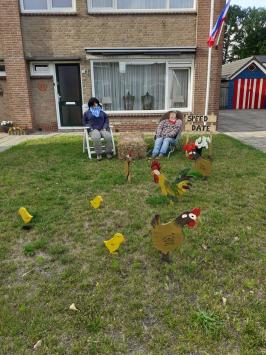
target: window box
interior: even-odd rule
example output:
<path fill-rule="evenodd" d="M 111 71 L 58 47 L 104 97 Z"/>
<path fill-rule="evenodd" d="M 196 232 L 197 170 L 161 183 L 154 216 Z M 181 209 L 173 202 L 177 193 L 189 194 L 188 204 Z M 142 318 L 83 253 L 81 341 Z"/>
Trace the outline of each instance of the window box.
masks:
<path fill-rule="evenodd" d="M 98 98 L 103 104 L 105 109 L 110 113 L 127 113 L 131 114 L 146 113 L 160 113 L 172 109 L 177 109 L 183 111 L 191 111 L 192 105 L 192 94 L 193 60 L 176 62 L 161 59 L 155 60 L 126 60 L 91 60 L 92 94 Z"/>
<path fill-rule="evenodd" d="M 88 9 L 89 13 L 127 13 L 131 12 L 136 13 L 149 13 L 172 12 L 196 12 L 196 0 L 88 0 Z"/>
<path fill-rule="evenodd" d="M 76 11 L 76 0 L 20 0 L 20 3 L 21 13 L 71 13 L 75 13 Z"/>

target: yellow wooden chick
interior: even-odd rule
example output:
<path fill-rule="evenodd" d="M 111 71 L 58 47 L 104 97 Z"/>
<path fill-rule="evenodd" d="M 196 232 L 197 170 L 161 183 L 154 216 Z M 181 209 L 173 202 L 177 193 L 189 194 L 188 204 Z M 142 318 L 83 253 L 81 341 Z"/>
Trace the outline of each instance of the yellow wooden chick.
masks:
<path fill-rule="evenodd" d="M 111 254 L 116 254 L 116 249 L 117 251 L 121 244 L 125 242 L 125 240 L 124 236 L 120 233 L 116 233 L 112 238 L 107 241 L 104 241 L 105 246 L 107 247 Z"/>
<path fill-rule="evenodd" d="M 93 199 L 90 202 L 91 206 L 96 209 L 100 207 L 102 202 L 103 202 L 103 200 L 102 196 L 99 195 L 97 196 Z"/>
<path fill-rule="evenodd" d="M 27 224 L 32 220 L 33 216 L 28 212 L 26 208 L 22 207 L 21 207 L 18 212 L 21 217 L 22 218 L 24 223 Z"/>

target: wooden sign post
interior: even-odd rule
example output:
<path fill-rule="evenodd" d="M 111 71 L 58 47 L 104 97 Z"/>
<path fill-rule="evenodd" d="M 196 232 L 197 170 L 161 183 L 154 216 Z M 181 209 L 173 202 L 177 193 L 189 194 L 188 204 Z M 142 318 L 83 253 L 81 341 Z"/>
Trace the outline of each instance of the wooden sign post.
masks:
<path fill-rule="evenodd" d="M 216 132 L 216 130 L 217 116 L 213 113 L 210 115 L 201 115 L 187 114 L 184 116 L 185 120 L 185 132 L 187 132 L 199 134 L 201 133 L 206 134 Z"/>

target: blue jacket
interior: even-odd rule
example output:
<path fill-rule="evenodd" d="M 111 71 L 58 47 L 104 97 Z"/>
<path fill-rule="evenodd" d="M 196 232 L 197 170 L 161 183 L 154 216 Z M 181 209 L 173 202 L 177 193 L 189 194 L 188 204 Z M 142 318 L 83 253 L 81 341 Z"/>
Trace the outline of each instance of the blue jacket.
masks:
<path fill-rule="evenodd" d="M 90 110 L 89 110 L 85 112 L 83 116 L 83 123 L 85 127 L 86 127 L 90 130 L 95 130 L 93 129 L 100 130 L 104 129 L 109 130 L 109 120 L 107 114 L 103 111 L 100 112 L 100 116 L 98 117 L 94 116 Z"/>

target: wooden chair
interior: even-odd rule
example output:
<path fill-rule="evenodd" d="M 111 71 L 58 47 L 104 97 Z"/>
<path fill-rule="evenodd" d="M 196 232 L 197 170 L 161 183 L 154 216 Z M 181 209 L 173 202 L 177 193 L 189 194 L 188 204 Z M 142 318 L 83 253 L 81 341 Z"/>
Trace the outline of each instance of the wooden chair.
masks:
<path fill-rule="evenodd" d="M 92 139 L 89 135 L 88 130 L 87 128 L 84 128 L 83 139 L 83 152 L 84 154 L 87 150 L 88 158 L 91 159 L 92 159 L 92 155 L 96 155 L 96 154 Z M 113 155 L 116 155 L 116 151 L 113 134 L 112 129 L 110 126 L 110 132 L 112 139 L 113 151 Z M 102 148 L 102 152 L 105 153 L 106 151 L 105 141 L 104 138 L 101 138 Z"/>

